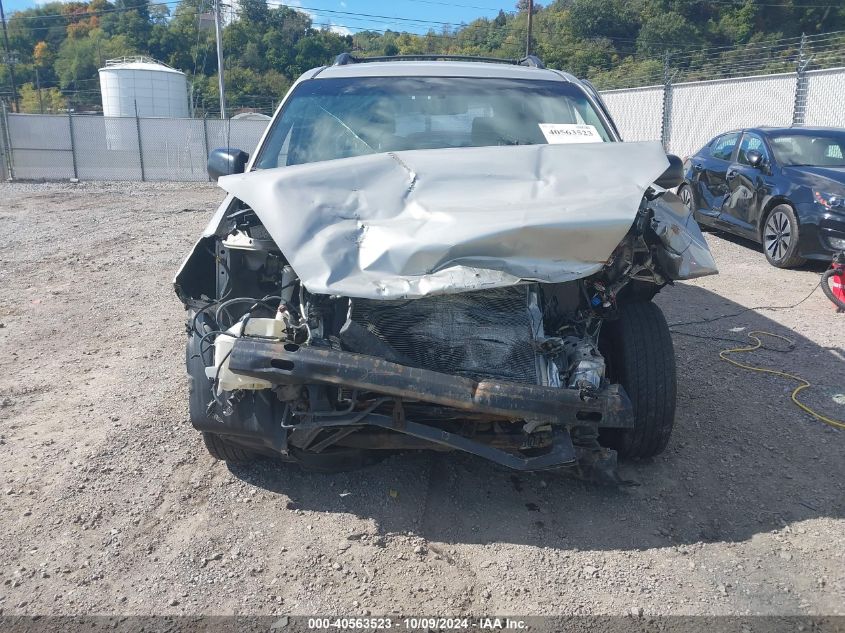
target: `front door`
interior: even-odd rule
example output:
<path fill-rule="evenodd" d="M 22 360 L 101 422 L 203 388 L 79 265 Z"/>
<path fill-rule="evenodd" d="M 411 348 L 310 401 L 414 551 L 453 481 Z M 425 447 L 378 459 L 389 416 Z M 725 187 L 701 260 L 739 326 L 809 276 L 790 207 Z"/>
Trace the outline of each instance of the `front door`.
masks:
<path fill-rule="evenodd" d="M 693 169 L 699 173 L 697 187 L 700 201 L 704 204 L 697 210 L 700 214 L 714 218 L 718 216 L 728 194 L 727 173 L 730 166 L 735 147 L 740 136 L 740 132 L 733 132 L 720 136 L 712 142 L 709 148 L 693 158 Z"/>
<path fill-rule="evenodd" d="M 760 203 L 765 197 L 767 185 L 766 177 L 771 161 L 762 137 L 752 133 L 744 133 L 734 161 L 729 166 L 726 175 L 728 195 L 722 207 L 718 222 L 725 225 L 729 230 L 757 239 L 757 221 L 760 211 Z M 752 150 L 759 151 L 763 159 L 758 167 L 751 167 L 746 154 Z"/>

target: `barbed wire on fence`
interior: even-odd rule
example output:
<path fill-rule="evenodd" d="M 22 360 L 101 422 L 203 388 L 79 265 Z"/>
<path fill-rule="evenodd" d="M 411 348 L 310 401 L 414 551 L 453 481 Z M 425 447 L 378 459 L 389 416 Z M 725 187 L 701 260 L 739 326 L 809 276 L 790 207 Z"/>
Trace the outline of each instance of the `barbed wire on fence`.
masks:
<path fill-rule="evenodd" d="M 633 57 L 618 65 L 609 64 L 592 68 L 589 78 L 601 89 L 608 90 L 663 84 L 668 76 L 675 83 L 721 79 L 744 76 L 755 76 L 796 71 L 800 61 L 807 60 L 806 70 L 845 66 L 845 32 L 840 31 L 813 36 L 786 38 L 766 43 L 750 44 L 741 47 L 709 49 L 683 53 L 669 52 L 663 60 Z"/>

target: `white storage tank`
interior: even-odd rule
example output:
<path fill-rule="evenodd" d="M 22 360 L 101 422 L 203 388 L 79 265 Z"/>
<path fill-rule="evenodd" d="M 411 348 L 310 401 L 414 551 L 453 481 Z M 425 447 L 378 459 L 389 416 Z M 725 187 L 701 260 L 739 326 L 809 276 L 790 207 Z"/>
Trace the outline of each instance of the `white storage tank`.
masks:
<path fill-rule="evenodd" d="M 104 117 L 135 117 L 153 117 L 186 118 L 190 117 L 189 110 L 187 80 L 185 74 L 150 58 L 138 56 L 107 60 L 105 65 L 99 72 Z"/>

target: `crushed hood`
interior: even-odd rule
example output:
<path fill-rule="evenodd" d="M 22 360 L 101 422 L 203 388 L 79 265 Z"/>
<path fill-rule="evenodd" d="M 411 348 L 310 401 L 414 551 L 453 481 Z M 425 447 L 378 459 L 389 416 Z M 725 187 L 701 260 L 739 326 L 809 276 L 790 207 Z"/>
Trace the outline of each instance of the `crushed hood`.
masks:
<path fill-rule="evenodd" d="M 598 272 L 632 225 L 646 189 L 669 166 L 663 148 L 657 142 L 435 149 L 386 153 L 251 172 L 220 178 L 220 187 L 251 206 L 305 286 L 312 293 L 375 299 L 401 299 L 512 285 L 525 281 L 565 282 Z"/>

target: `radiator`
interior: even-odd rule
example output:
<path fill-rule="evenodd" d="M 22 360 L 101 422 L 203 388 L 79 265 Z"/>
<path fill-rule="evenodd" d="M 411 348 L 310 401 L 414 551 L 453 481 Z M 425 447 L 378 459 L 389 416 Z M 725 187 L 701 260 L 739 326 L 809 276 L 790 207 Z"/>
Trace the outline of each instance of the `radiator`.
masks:
<path fill-rule="evenodd" d="M 537 352 L 534 342 L 543 337 L 541 312 L 538 307 L 536 285 L 520 286 L 422 298 L 405 301 L 384 301 L 353 299 L 349 317 L 351 322 L 360 326 L 396 353 L 394 360 L 413 366 L 477 379 L 492 378 L 543 385 L 543 360 Z"/>

